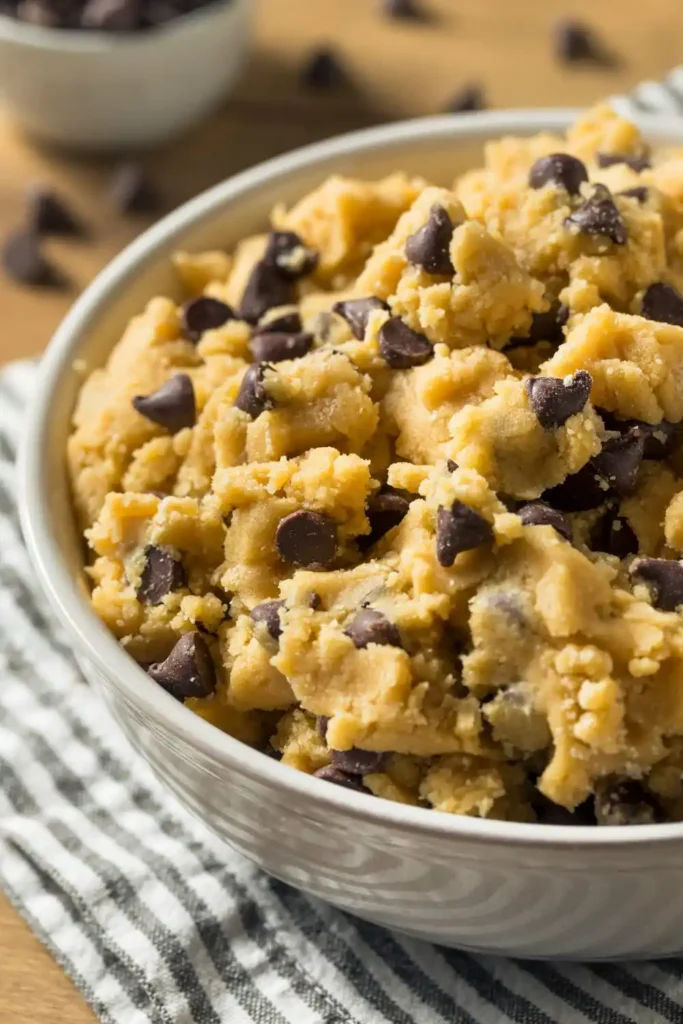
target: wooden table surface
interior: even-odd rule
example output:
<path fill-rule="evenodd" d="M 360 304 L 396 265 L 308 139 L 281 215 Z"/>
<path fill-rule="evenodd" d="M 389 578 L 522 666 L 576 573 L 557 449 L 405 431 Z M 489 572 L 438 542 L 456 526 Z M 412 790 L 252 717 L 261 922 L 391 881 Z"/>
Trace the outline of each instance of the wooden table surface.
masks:
<path fill-rule="evenodd" d="M 683 58 L 680 47 L 683 14 L 676 0 L 654 0 L 628 9 L 609 0 L 422 0 L 431 17 L 423 23 L 390 22 L 378 15 L 378 0 L 260 0 L 257 4 L 255 47 L 251 62 L 235 95 L 212 117 L 189 136 L 145 156 L 144 163 L 162 188 L 169 208 L 229 174 L 274 154 L 339 132 L 398 118 L 439 112 L 464 82 L 481 82 L 491 106 L 584 105 L 603 96 L 626 90 L 643 78 L 659 76 Z M 106 189 L 113 158 L 78 158 L 34 147 L 5 122 L 0 122 L 0 236 L 21 222 L 26 185 L 35 181 L 52 185 L 69 198 L 93 229 L 88 243 L 50 243 L 46 251 L 70 276 L 69 290 L 35 294 L 0 277 L 0 361 L 40 352 L 67 307 L 103 264 L 145 225 L 145 220 L 117 218 L 107 206 Z M 0 1024 L 92 1024 L 94 1017 L 74 987 L 0 895 Z M 554 57 L 551 44 L 553 23 L 569 13 L 593 26 L 622 60 L 613 68 L 561 66 Z M 332 93 L 310 94 L 299 84 L 298 71 L 312 47 L 333 44 L 348 71 L 349 87 Z"/>

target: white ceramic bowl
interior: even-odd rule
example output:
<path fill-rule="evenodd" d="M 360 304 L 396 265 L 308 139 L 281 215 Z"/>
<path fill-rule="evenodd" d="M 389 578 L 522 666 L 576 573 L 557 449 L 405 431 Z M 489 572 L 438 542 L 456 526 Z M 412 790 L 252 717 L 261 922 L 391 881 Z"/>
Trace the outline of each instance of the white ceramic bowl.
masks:
<path fill-rule="evenodd" d="M 292 202 L 332 171 L 374 177 L 399 167 L 446 184 L 459 171 L 480 161 L 483 142 L 502 133 L 563 129 L 571 119 L 568 111 L 494 112 L 423 120 L 365 131 L 303 149 L 250 170 L 201 195 L 150 229 L 110 264 L 75 305 L 55 335 L 46 354 L 26 430 L 20 470 L 22 523 L 28 547 L 44 588 L 96 687 L 101 691 L 130 740 L 179 800 L 218 834 L 273 875 L 367 919 L 441 943 L 492 953 L 549 958 L 641 957 L 672 954 L 683 949 L 683 823 L 599 829 L 507 823 L 458 817 L 372 798 L 303 775 L 247 747 L 198 718 L 164 692 L 128 657 L 91 610 L 79 585 L 83 553 L 74 532 L 65 475 L 64 448 L 79 378 L 72 364 L 77 357 L 93 367 L 103 362 L 126 321 L 154 292 L 176 289 L 167 257 L 176 248 L 230 247 L 243 235 L 265 225 L 267 212 L 276 201 Z M 641 122 L 651 143 L 683 143 L 683 119 L 653 118 Z"/>
<path fill-rule="evenodd" d="M 30 134 L 46 142 L 86 149 L 113 149 L 153 145 L 183 131 L 222 100 L 240 71 L 247 53 L 252 0 L 221 0 L 149 31 L 127 34 L 49 29 L 33 26 L 0 14 L 0 98 L 14 120 Z"/>

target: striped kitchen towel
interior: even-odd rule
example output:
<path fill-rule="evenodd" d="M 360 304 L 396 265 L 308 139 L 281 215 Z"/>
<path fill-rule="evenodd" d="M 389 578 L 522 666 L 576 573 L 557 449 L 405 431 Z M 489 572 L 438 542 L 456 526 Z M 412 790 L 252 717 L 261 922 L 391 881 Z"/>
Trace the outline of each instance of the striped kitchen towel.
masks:
<path fill-rule="evenodd" d="M 582 1022 L 609 1024 L 679 1022 L 683 1020 L 683 962 L 584 965 L 543 964 L 464 954 L 393 934 L 350 917 L 267 877 L 249 862 L 227 849 L 175 803 L 131 749 L 81 675 L 68 643 L 39 594 L 20 537 L 15 500 L 14 456 L 21 431 L 22 409 L 32 389 L 33 364 L 13 364 L 0 377 L 0 886 L 103 1020 L 112 1024 L 467 1024 Z"/>

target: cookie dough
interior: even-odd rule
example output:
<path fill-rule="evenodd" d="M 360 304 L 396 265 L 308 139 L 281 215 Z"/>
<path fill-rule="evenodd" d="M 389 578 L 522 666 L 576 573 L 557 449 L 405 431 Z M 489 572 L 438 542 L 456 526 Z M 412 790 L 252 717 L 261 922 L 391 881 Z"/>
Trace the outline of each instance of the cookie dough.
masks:
<path fill-rule="evenodd" d="M 650 152 L 634 127 L 603 106 L 581 119 L 564 137 L 504 138 L 487 146 L 484 165 L 444 188 L 397 173 L 374 183 L 334 177 L 290 209 L 275 209 L 270 232 L 242 240 L 233 253 L 177 254 L 180 299 L 155 298 L 131 323 L 103 368 L 91 371 L 81 390 L 67 449 L 75 512 L 89 547 L 93 606 L 130 655 L 167 691 L 214 725 L 292 766 L 332 784 L 443 812 L 514 820 L 608 825 L 683 820 L 683 152 Z"/>

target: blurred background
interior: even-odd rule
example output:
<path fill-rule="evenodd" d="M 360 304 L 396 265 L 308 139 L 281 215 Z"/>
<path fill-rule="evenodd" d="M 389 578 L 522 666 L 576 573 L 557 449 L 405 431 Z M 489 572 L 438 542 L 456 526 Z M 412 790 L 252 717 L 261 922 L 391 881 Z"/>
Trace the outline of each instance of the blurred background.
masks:
<path fill-rule="evenodd" d="M 36 287 L 21 282 L 6 260 L 0 281 L 0 300 L 5 325 L 0 335 L 0 360 L 40 352 L 69 304 L 113 254 L 156 217 L 228 175 L 291 148 L 355 128 L 466 107 L 581 106 L 628 89 L 644 78 L 657 78 L 680 61 L 681 8 L 672 0 L 655 0 L 627 7 L 610 0 L 425 0 L 359 0 L 254 0 L 251 39 L 244 65 L 231 92 L 215 111 L 176 138 L 148 148 L 111 146 L 108 153 L 85 154 L 31 140 L 5 111 L 0 116 L 0 235 L 4 238 L 24 223 L 28 189 L 35 184 L 54 191 L 89 229 L 84 237 L 41 240 L 41 251 L 60 269 L 60 284 Z M 155 201 L 137 213 L 111 197 L 112 178 L 123 159 L 131 160 L 155 193 Z M 192 86 L 188 71 L 169 59 L 160 63 L 142 90 L 164 90 L 172 95 Z M 94 38 L 92 33 L 51 28 L 39 11 L 29 10 L 29 33 L 38 22 L 41 39 Z M 148 54 L 161 53 L 154 39 L 174 30 L 175 21 L 134 35 L 144 36 Z M 180 38 L 182 57 L 202 58 L 197 38 Z M 213 31 L 228 56 L 232 48 L 228 23 L 224 39 Z M 81 104 L 84 84 L 75 82 L 71 103 Z M 0 16 L 21 32 L 25 25 L 12 9 L 13 17 Z M 4 30 L 0 30 L 0 79 L 2 72 Z M 88 72 L 94 83 L 97 69 Z"/>

